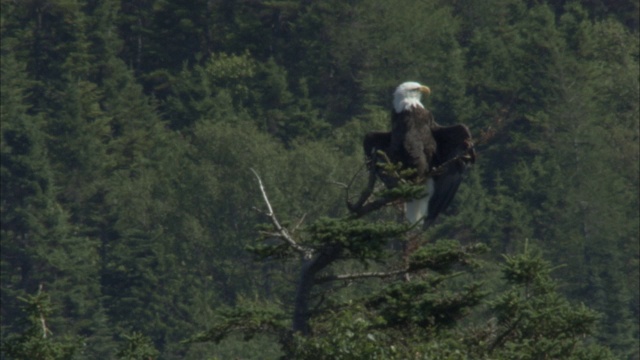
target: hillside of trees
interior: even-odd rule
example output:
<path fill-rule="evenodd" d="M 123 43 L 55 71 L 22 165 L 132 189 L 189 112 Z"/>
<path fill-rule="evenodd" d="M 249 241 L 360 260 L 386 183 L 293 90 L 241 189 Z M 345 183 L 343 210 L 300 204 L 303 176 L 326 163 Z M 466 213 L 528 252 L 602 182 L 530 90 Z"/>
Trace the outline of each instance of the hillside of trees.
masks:
<path fill-rule="evenodd" d="M 561 359 L 640 359 L 640 148 L 640 50 L 638 0 L 425 0 L 221 1 L 131 0 L 4 0 L 0 3 L 1 137 L 1 303 L 2 359 Z M 429 85 L 433 95 L 423 100 L 440 124 L 465 123 L 476 137 L 478 157 L 450 207 L 427 232 L 418 234 L 400 221 L 400 206 L 392 204 L 357 218 L 350 213 L 345 200 L 354 201 L 367 182 L 361 140 L 368 131 L 389 129 L 392 91 L 408 79 Z M 301 289 L 308 259 L 325 261 L 314 269 L 310 288 Z M 298 313 L 301 295 L 309 308 Z"/>

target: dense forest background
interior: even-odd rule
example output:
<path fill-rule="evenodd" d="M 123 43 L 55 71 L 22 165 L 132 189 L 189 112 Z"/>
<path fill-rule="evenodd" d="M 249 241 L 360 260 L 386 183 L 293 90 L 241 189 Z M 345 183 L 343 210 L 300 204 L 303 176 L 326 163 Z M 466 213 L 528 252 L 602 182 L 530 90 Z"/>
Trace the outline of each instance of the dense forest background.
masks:
<path fill-rule="evenodd" d="M 424 101 L 441 124 L 465 123 L 485 143 L 478 144 L 479 159 L 463 184 L 452 206 L 427 236 L 486 246 L 484 281 L 489 302 L 501 275 L 495 269 L 526 246 L 535 247 L 554 270 L 550 272 L 560 295 L 579 308 L 581 303 L 600 314 L 589 342 L 606 347 L 619 359 L 638 359 L 639 314 L 639 34 L 638 1 L 427 0 L 423 1 L 354 0 L 298 1 L 53 0 L 1 1 L 1 52 L 2 188 L 1 199 L 1 320 L 3 344 L 29 335 L 24 304 L 34 304 L 40 287 L 50 300 L 51 310 L 47 315 L 48 341 L 80 344 L 72 358 L 91 359 L 125 358 L 127 346 L 145 347 L 159 359 L 272 358 L 281 353 L 269 338 L 258 336 L 246 343 L 233 335 L 221 342 L 181 343 L 216 323 L 219 309 L 233 309 L 242 304 L 286 304 L 295 282 L 295 263 L 256 260 L 244 249 L 254 244 L 265 216 L 252 208 L 264 206 L 252 167 L 260 174 L 279 218 L 308 225 L 321 218 L 346 215 L 344 187 L 364 164 L 360 142 L 367 131 L 388 129 L 392 89 L 409 79 L 431 86 L 432 96 Z"/>

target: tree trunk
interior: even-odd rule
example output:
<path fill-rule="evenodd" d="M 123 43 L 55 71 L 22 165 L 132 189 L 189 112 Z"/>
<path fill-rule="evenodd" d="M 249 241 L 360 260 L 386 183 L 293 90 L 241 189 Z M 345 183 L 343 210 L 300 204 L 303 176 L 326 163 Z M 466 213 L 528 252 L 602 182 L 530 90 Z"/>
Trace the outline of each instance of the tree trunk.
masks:
<path fill-rule="evenodd" d="M 310 330 L 308 322 L 310 317 L 309 306 L 310 295 L 315 283 L 315 275 L 338 258 L 341 248 L 339 247 L 334 247 L 326 251 L 315 256 L 312 254 L 306 254 L 303 258 L 300 273 L 300 277 L 297 288 L 293 315 L 292 328 L 293 332 L 299 332 L 306 336 L 310 334 Z"/>

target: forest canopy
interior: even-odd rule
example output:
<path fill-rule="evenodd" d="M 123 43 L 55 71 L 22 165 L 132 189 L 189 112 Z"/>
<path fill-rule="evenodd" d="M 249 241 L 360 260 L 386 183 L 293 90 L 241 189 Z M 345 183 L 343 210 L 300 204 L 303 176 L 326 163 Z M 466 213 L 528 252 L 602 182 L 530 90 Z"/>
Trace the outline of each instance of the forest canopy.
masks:
<path fill-rule="evenodd" d="M 28 0 L 0 2 L 1 131 L 1 304 L 2 358 L 100 359 L 307 358 L 468 358 L 639 358 L 639 245 L 640 213 L 639 9 L 638 0 L 590 1 L 463 0 L 389 1 L 385 0 L 323 1 Z M 345 205 L 345 184 L 363 182 L 364 155 L 360 145 L 366 131 L 388 131 L 393 88 L 407 79 L 429 85 L 433 94 L 424 102 L 440 124 L 466 123 L 477 140 L 478 158 L 448 210 L 424 236 L 413 256 L 402 257 L 408 243 L 393 205 L 354 221 Z M 318 286 L 311 296 L 321 310 L 309 317 L 307 336 L 289 332 L 300 263 L 263 233 L 270 230 L 257 174 L 283 227 L 298 231 L 292 236 L 315 249 L 334 243 L 344 256 L 318 275 L 323 279 L 349 272 L 374 272 L 390 264 L 424 272 L 408 280 L 396 277 Z"/>

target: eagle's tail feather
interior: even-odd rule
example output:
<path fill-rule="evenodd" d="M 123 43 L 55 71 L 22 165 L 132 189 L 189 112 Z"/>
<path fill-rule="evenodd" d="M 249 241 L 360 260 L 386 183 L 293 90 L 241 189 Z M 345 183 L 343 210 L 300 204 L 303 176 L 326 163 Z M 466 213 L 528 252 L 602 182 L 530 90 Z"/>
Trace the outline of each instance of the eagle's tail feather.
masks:
<path fill-rule="evenodd" d="M 421 198 L 412 200 L 405 203 L 405 215 L 409 223 L 413 225 L 422 220 L 428 215 L 429 206 L 429 202 L 434 190 L 434 183 L 432 179 L 428 179 L 426 185 L 426 195 Z"/>
<path fill-rule="evenodd" d="M 412 225 L 423 219 L 427 215 L 428 211 L 428 203 L 429 197 L 427 196 L 420 199 L 416 199 L 405 203 L 405 215 L 409 223 Z"/>

